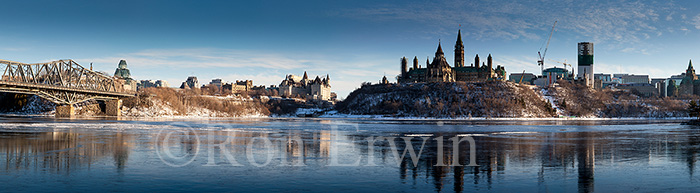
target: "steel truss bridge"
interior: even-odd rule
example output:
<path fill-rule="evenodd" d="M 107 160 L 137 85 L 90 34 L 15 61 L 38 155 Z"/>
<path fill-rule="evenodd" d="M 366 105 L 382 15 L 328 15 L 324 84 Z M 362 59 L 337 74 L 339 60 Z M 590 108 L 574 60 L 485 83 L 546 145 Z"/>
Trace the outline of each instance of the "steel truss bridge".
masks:
<path fill-rule="evenodd" d="M 0 81 L 0 92 L 14 93 L 36 95 L 59 105 L 72 105 L 89 100 L 112 100 L 135 96 L 135 93 L 124 90 L 122 80 L 87 69 L 72 60 L 61 60 L 43 63 L 28 64 L 0 59 L 0 68 L 3 72 Z"/>

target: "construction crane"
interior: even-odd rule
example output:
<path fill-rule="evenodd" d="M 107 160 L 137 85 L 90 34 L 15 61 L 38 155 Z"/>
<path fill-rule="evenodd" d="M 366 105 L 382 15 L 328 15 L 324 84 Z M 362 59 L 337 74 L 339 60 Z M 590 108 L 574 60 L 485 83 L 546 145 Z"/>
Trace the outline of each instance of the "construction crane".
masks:
<path fill-rule="evenodd" d="M 544 61 L 548 48 L 549 44 L 555 28 L 557 21 L 555 21 L 553 25 L 550 33 L 548 38 L 546 42 L 546 46 L 545 47 L 543 43 L 543 46 L 541 46 L 539 51 L 538 52 L 539 57 L 538 62 L 537 60 L 539 66 L 541 66 L 541 70 L 543 75 L 544 67 Z M 544 47 L 544 51 L 542 48 Z"/>
<path fill-rule="evenodd" d="M 572 65 L 566 62 L 568 61 L 565 59 L 564 62 L 557 61 L 555 60 L 551 60 L 550 58 L 550 61 L 556 62 L 561 64 L 564 65 L 564 69 L 568 69 L 565 67 L 569 66 L 567 67 L 571 67 Z M 573 68 L 572 69 L 573 71 Z"/>

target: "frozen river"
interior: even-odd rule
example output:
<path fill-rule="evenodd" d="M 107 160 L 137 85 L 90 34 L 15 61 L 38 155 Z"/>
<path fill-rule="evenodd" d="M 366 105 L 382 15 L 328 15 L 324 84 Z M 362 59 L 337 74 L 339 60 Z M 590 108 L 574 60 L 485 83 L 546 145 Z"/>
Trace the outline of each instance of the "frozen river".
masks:
<path fill-rule="evenodd" d="M 177 192 L 396 192 L 596 192 L 700 192 L 697 161 L 700 151 L 700 127 L 680 125 L 678 121 L 654 121 L 642 120 L 618 121 L 404 121 L 345 119 L 267 119 L 165 120 L 60 120 L 48 118 L 0 117 L 0 191 L 46 192 L 152 192 L 156 191 Z"/>

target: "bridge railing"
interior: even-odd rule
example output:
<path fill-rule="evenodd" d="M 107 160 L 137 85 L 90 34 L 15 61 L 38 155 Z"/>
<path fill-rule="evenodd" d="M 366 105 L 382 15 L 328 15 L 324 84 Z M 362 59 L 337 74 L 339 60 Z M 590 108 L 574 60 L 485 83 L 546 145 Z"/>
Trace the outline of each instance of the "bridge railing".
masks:
<path fill-rule="evenodd" d="M 40 85 L 54 86 L 75 89 L 96 91 L 103 92 L 125 92 L 123 85 L 118 79 L 104 74 L 87 69 L 72 60 L 61 60 L 43 63 L 28 64 L 5 60 L 0 60 L 0 69 L 2 73 L 1 81 L 29 84 Z"/>

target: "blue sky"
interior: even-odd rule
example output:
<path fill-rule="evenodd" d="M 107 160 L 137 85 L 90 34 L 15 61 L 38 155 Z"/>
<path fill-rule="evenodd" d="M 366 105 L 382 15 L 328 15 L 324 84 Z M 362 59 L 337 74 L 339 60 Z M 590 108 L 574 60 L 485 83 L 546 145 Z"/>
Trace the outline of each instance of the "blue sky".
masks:
<path fill-rule="evenodd" d="M 547 37 L 554 21 L 559 21 L 546 58 L 576 64 L 576 46 L 578 42 L 589 41 L 595 44 L 595 73 L 623 73 L 648 74 L 652 77 L 666 77 L 684 72 L 689 59 L 700 58 L 700 1 L 632 1 L 622 0 L 602 1 L 550 0 L 416 1 L 265 1 L 12 1 L 2 2 L 4 15 L 0 22 L 0 59 L 31 63 L 62 59 L 73 59 L 86 66 L 92 61 L 96 70 L 113 73 L 120 59 L 126 59 L 135 79 L 164 79 L 176 87 L 190 75 L 197 75 L 202 83 L 218 77 L 228 81 L 252 79 L 256 85 L 279 84 L 286 74 L 301 74 L 307 70 L 310 76 L 330 74 L 332 88 L 342 99 L 364 81 L 378 82 L 385 73 L 392 80 L 399 72 L 400 58 L 417 56 L 423 65 L 427 56 L 433 56 L 440 39 L 448 59 L 452 62 L 454 42 L 461 24 L 467 61 L 472 61 L 476 53 L 483 57 L 491 53 L 496 64 L 504 65 L 508 72 L 538 72 L 537 52 Z M 548 66 L 561 65 L 547 60 Z"/>

